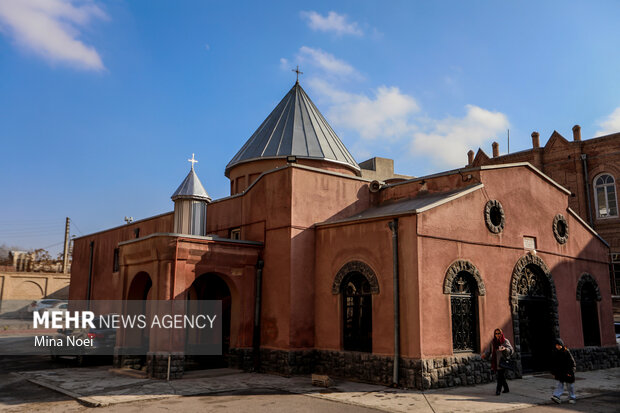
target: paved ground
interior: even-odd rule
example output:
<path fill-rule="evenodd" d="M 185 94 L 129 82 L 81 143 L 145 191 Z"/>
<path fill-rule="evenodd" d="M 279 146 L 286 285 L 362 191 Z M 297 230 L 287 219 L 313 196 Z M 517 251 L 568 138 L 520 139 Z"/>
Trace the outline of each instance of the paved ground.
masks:
<path fill-rule="evenodd" d="M 617 412 L 620 401 L 620 368 L 578 373 L 576 387 L 579 400 L 577 405 L 552 405 L 549 398 L 555 382 L 547 375 L 526 377 L 521 380 L 510 381 L 511 393 L 495 396 L 493 384 L 433 390 L 425 392 L 401 390 L 366 384 L 340 381 L 331 389 L 312 387 L 309 377 L 297 377 L 287 378 L 275 375 L 244 373 L 230 369 L 215 371 L 190 373 L 187 378 L 170 382 L 134 377 L 112 371 L 106 366 L 74 367 L 70 364 L 50 364 L 40 359 L 39 365 L 46 370 L 35 370 L 37 362 L 29 364 L 20 372 L 0 373 L 0 410 L 13 411 L 39 411 L 56 412 L 89 410 L 89 406 L 102 406 L 97 410 L 133 412 L 146 409 L 156 411 L 182 410 L 186 412 L 199 411 L 251 411 L 255 413 L 278 411 L 295 412 L 325 411 L 342 413 L 383 411 L 394 412 L 497 412 L 502 411 L 545 412 L 584 411 Z M 0 361 L 0 371 L 14 370 L 20 363 L 3 370 L 6 365 Z"/>

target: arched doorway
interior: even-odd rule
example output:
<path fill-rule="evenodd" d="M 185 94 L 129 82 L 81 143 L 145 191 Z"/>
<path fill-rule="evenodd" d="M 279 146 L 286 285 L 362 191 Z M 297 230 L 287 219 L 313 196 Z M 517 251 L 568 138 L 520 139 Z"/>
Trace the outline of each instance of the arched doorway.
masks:
<path fill-rule="evenodd" d="M 186 337 L 186 353 L 191 355 L 186 356 L 186 362 L 185 369 L 203 369 L 227 367 L 230 347 L 231 318 L 232 300 L 231 292 L 227 284 L 221 277 L 214 273 L 208 273 L 197 277 L 187 291 L 187 300 L 188 312 L 200 312 L 200 306 L 199 302 L 205 300 L 220 300 L 222 307 L 221 333 L 222 355 L 194 355 L 200 352 L 198 349 L 201 343 L 209 339 L 207 330 L 193 329 L 195 330 L 188 330 Z"/>
<path fill-rule="evenodd" d="M 147 314 L 147 301 L 152 290 L 152 280 L 149 274 L 145 272 L 140 272 L 136 274 L 131 282 L 127 293 L 126 302 L 125 315 L 138 316 L 142 314 Z M 124 338 L 123 347 L 130 349 L 130 353 L 139 357 L 139 364 L 143 366 L 146 362 L 146 354 L 149 349 L 149 341 L 150 329 L 147 322 L 147 327 L 143 329 L 133 328 L 129 328 L 124 331 Z"/>
<path fill-rule="evenodd" d="M 529 254 L 518 261 L 513 272 L 511 297 L 513 309 L 513 324 L 516 344 L 520 352 L 522 372 L 548 371 L 555 336 L 559 338 L 559 326 L 557 312 L 557 301 L 555 297 L 555 288 L 548 268 L 540 258 Z"/>
<path fill-rule="evenodd" d="M 583 336 L 584 340 L 584 346 L 600 346 L 600 333 L 597 301 L 601 300 L 600 291 L 595 279 L 589 274 L 585 273 L 580 277 L 577 288 L 577 299 L 580 303 Z"/>

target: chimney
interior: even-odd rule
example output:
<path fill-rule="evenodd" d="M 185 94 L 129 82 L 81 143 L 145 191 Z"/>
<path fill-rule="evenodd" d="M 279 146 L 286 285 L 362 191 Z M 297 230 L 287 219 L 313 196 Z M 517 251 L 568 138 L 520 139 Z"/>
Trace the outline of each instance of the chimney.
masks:
<path fill-rule="evenodd" d="M 499 155 L 499 144 L 497 142 L 493 142 L 492 144 L 493 152 L 493 158 L 498 157 Z"/>
<path fill-rule="evenodd" d="M 473 164 L 474 156 L 474 152 L 473 150 L 469 150 L 467 154 L 468 158 L 468 166 L 472 165 Z"/>
<path fill-rule="evenodd" d="M 539 134 L 539 133 L 535 131 L 531 133 L 533 149 L 534 148 L 538 148 L 540 147 Z"/>
<path fill-rule="evenodd" d="M 574 141 L 581 141 L 581 128 L 579 125 L 575 125 L 572 129 L 573 131 L 573 135 Z"/>

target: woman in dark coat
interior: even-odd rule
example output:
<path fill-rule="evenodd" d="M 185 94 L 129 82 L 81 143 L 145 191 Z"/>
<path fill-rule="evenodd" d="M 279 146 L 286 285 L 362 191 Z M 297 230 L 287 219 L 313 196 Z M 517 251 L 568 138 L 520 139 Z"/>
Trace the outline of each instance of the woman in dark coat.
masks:
<path fill-rule="evenodd" d="M 497 380 L 496 395 L 500 395 L 503 386 L 503 392 L 506 393 L 510 391 L 505 377 L 505 369 L 501 365 L 502 361 L 508 360 L 513 353 L 513 348 L 508 339 L 505 338 L 503 332 L 500 328 L 494 329 L 494 337 L 491 346 L 487 352 L 481 356 L 484 359 L 491 356 L 491 369 L 497 374 Z"/>
<path fill-rule="evenodd" d="M 557 385 L 555 390 L 551 399 L 556 403 L 561 403 L 560 399 L 564 391 L 565 382 L 569 393 L 569 403 L 575 403 L 576 399 L 576 396 L 574 392 L 574 387 L 576 364 L 571 352 L 566 348 L 562 340 L 558 338 L 556 339 L 555 348 L 552 355 L 551 364 L 551 372 L 557 381 Z"/>

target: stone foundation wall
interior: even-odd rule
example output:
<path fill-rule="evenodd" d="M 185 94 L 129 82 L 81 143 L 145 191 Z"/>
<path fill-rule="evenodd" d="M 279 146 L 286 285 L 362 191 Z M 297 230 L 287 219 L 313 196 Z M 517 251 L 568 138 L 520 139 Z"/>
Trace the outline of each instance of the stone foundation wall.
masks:
<path fill-rule="evenodd" d="M 147 375 L 152 378 L 165 379 L 168 377 L 168 362 L 170 356 L 170 379 L 177 379 L 182 377 L 184 372 L 185 357 L 183 353 L 152 352 L 148 352 L 146 357 Z"/>
<path fill-rule="evenodd" d="M 617 346 L 613 347 L 588 347 L 581 349 L 570 349 L 576 362 L 578 372 L 581 371 L 604 369 L 616 367 L 620 367 L 620 348 Z"/>
<path fill-rule="evenodd" d="M 289 375 L 314 373 L 378 384 L 391 385 L 393 374 L 393 357 L 373 355 L 369 353 L 337 351 L 313 350 L 291 351 L 261 349 L 260 362 L 260 371 Z M 490 363 L 482 360 L 478 354 L 467 354 L 425 360 L 401 358 L 399 372 L 399 386 L 407 388 L 427 389 L 486 383 L 494 380 L 495 376 L 490 369 Z M 254 370 L 254 360 L 252 349 L 231 349 L 230 366 L 249 371 Z M 514 373 L 509 373 L 509 378 L 514 377 Z"/>
<path fill-rule="evenodd" d="M 113 368 L 129 368 L 139 370 L 146 364 L 146 358 L 144 355 L 140 355 L 139 349 L 135 348 L 131 348 L 115 347 L 114 351 L 113 362 Z"/>

